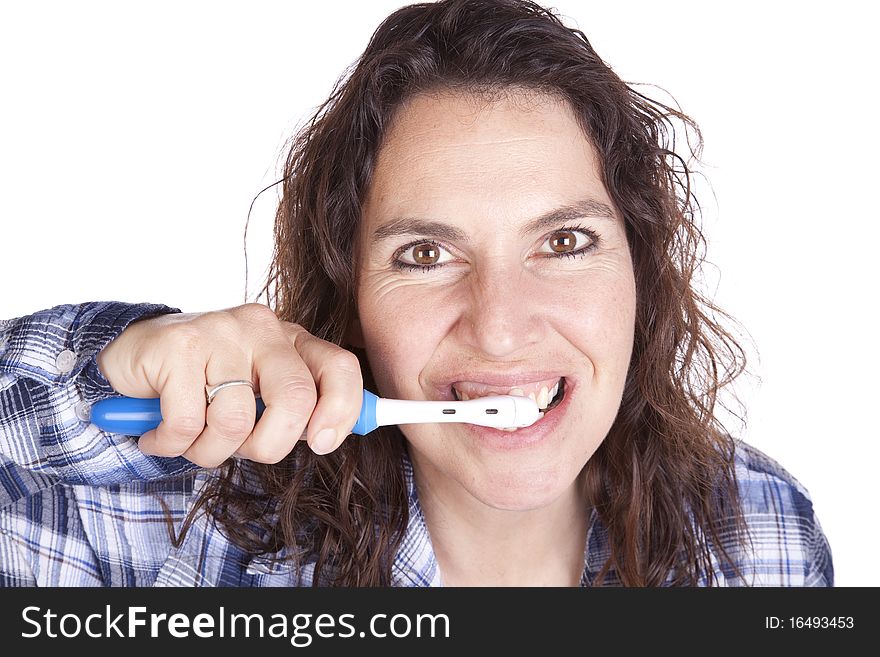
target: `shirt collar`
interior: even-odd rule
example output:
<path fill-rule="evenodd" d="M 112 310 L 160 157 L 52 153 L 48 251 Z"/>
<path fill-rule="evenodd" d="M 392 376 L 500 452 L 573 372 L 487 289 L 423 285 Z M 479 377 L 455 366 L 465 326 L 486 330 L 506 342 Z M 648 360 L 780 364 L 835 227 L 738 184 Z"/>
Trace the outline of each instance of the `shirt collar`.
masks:
<path fill-rule="evenodd" d="M 432 545 L 416 489 L 411 461 L 405 457 L 404 466 L 409 504 L 409 520 L 407 530 L 392 567 L 392 581 L 395 586 L 441 586 L 441 574 Z M 585 565 L 580 582 L 580 586 L 590 586 L 609 555 L 607 532 L 599 519 L 595 509 L 591 509 L 588 524 L 584 558 Z M 613 577 L 613 573 L 609 573 L 605 581 Z"/>
<path fill-rule="evenodd" d="M 407 493 L 409 517 L 406 530 L 392 565 L 391 576 L 393 586 L 412 587 L 441 586 L 441 577 L 439 567 L 419 500 L 411 462 L 405 455 L 403 463 Z M 593 509 L 589 518 L 585 551 L 585 565 L 580 584 L 585 587 L 591 585 L 609 554 L 607 532 Z M 246 566 L 248 574 L 256 575 L 271 579 L 284 577 L 285 585 L 290 585 L 290 579 L 294 572 L 290 561 L 284 559 L 289 553 L 286 547 L 273 554 L 253 557 Z M 314 564 L 303 564 L 297 585 L 310 586 L 312 582 Z M 608 584 L 613 578 L 613 572 L 609 572 L 605 580 Z M 262 585 L 272 585 L 271 581 L 264 581 Z"/>

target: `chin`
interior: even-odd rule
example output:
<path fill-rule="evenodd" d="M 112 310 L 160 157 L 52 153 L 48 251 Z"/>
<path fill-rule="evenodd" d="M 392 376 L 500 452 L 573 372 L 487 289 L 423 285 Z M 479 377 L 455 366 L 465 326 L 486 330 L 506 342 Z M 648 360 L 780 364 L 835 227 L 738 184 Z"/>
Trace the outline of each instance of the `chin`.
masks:
<path fill-rule="evenodd" d="M 576 474 L 563 473 L 555 468 L 537 469 L 533 467 L 525 470 L 507 469 L 490 472 L 473 473 L 472 483 L 465 486 L 470 494 L 490 508 L 509 511 L 530 511 L 544 508 L 551 505 L 571 489 L 577 478 Z"/>

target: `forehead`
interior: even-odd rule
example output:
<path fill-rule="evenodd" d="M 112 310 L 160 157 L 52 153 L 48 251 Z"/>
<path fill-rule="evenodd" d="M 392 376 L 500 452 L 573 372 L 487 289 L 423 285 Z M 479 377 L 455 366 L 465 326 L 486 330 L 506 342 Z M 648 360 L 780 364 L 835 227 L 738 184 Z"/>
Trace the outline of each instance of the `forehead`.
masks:
<path fill-rule="evenodd" d="M 570 137 L 572 130 L 580 132 L 575 116 L 567 102 L 559 96 L 522 88 L 511 87 L 492 92 L 440 89 L 416 94 L 404 102 L 398 110 L 386 134 L 385 148 L 401 147 L 402 142 L 414 139 L 442 143 L 479 140 L 490 142 L 515 132 L 546 136 L 565 132 Z"/>
<path fill-rule="evenodd" d="M 506 198 L 543 194 L 571 195 L 579 198 L 602 186 L 597 154 L 567 102 L 553 96 L 530 91 L 512 89 L 488 98 L 483 95 L 446 91 L 418 94 L 404 104 L 397 113 L 377 157 L 368 202 L 371 206 L 442 201 L 453 190 L 456 197 L 491 203 Z"/>

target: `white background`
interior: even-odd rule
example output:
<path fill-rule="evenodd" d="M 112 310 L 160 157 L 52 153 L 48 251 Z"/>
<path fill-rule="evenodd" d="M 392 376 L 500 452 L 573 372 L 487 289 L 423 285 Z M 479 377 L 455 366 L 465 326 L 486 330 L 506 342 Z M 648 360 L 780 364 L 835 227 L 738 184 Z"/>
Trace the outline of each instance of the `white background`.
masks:
<path fill-rule="evenodd" d="M 267 192 L 256 202 L 247 237 L 249 284 L 245 290 L 244 226 L 248 208 L 257 191 L 274 181 L 285 141 L 327 95 L 334 81 L 362 50 L 374 28 L 401 0 L 362 2 L 81 2 L 5 2 L 0 5 L 0 282 L 0 318 L 10 318 L 62 303 L 109 299 L 166 303 L 189 312 L 229 307 L 254 298 L 269 261 L 275 192 Z M 809 489 L 834 553 L 837 585 L 880 585 L 875 553 L 880 540 L 875 517 L 875 464 L 880 453 L 874 415 L 879 360 L 875 324 L 878 211 L 874 193 L 878 156 L 875 34 L 865 3 L 624 1 L 570 1 L 553 3 L 570 22 L 584 30 L 598 52 L 626 81 L 656 84 L 668 90 L 701 126 L 705 140 L 702 197 L 711 268 L 706 270 L 709 294 L 749 329 L 752 377 L 739 385 L 748 409 L 748 425 L 729 428 L 779 461 Z"/>

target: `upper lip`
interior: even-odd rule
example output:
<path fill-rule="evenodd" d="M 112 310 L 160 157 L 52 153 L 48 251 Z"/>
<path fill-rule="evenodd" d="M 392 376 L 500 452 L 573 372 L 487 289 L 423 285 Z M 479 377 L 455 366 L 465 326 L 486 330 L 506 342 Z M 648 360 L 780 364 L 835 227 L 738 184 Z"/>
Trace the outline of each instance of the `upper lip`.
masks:
<path fill-rule="evenodd" d="M 437 382 L 436 387 L 445 399 L 453 399 L 452 387 L 456 384 L 461 383 L 477 384 L 490 390 L 495 388 L 499 394 L 507 394 L 510 389 L 518 387 L 524 387 L 538 382 L 555 381 L 568 376 L 564 373 L 551 371 L 521 371 L 501 372 L 497 371 L 478 371 L 459 372 L 445 376 Z"/>

